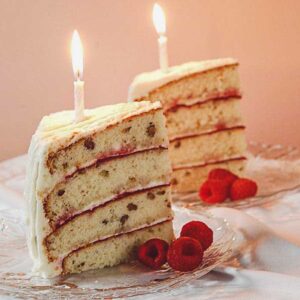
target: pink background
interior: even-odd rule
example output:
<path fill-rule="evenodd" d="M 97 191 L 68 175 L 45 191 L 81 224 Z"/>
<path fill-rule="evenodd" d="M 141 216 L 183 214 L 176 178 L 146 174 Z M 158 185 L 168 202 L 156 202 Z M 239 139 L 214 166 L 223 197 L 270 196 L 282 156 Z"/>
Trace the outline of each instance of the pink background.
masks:
<path fill-rule="evenodd" d="M 0 124 L 1 147 L 0 160 L 26 152 L 32 134 L 42 116 L 51 112 L 73 108 L 73 78 L 70 54 L 70 44 L 72 32 L 75 28 L 79 30 L 85 50 L 85 62 L 84 77 L 86 85 L 86 107 L 92 107 L 126 100 L 128 86 L 136 73 L 158 68 L 158 63 L 156 34 L 152 25 L 151 14 L 154 1 L 140 0 L 62 0 L 58 1 L 16 0 L 0 0 L 0 109 L 1 113 Z M 171 64 L 179 64 L 186 61 L 231 56 L 238 58 L 241 64 L 240 70 L 244 97 L 242 102 L 249 139 L 266 142 L 300 146 L 300 53 L 300 1 L 294 0 L 205 0 L 171 0 L 159 2 L 166 12 L 169 43 L 169 57 Z"/>

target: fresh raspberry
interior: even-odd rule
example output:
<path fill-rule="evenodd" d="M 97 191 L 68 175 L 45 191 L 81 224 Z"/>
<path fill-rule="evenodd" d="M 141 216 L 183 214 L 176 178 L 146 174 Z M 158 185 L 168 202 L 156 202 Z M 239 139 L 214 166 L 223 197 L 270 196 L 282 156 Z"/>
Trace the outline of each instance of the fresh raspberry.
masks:
<path fill-rule="evenodd" d="M 252 180 L 244 178 L 239 178 L 241 179 L 238 179 L 232 184 L 230 192 L 230 199 L 234 201 L 244 199 L 246 198 L 255 196 L 258 188 L 256 182 L 255 182 Z"/>
<path fill-rule="evenodd" d="M 238 179 L 238 176 L 237 176 L 228 170 L 220 168 L 215 168 L 217 169 L 214 169 L 209 172 L 208 179 L 216 179 L 225 181 L 231 186 L 236 179 Z"/>
<path fill-rule="evenodd" d="M 202 200 L 202 201 L 206 202 L 210 204 L 219 203 L 223 202 L 228 198 L 229 194 L 230 186 L 226 183 L 228 182 L 220 180 L 214 179 L 209 179 L 204 182 L 200 188 L 199 192 L 199 196 Z"/>
<path fill-rule="evenodd" d="M 139 247 L 138 250 L 138 257 L 139 261 L 143 263 L 145 265 L 154 269 L 158 269 L 159 268 L 164 264 L 166 263 L 167 259 L 167 253 L 169 246 L 167 242 L 163 240 L 159 239 L 150 239 Z"/>
<path fill-rule="evenodd" d="M 205 223 L 198 221 L 192 221 L 190 222 L 189 222 L 183 226 L 181 231 L 180 236 L 185 236 L 193 238 L 197 240 L 201 243 L 204 252 L 207 248 L 209 248 L 213 241 L 213 232 Z"/>
<path fill-rule="evenodd" d="M 170 246 L 167 255 L 167 260 L 170 266 L 175 270 L 186 272 L 186 271 L 190 271 L 198 267 L 201 263 L 203 259 L 203 249 L 199 241 L 195 239 L 188 237 L 180 237 L 173 242 Z"/>

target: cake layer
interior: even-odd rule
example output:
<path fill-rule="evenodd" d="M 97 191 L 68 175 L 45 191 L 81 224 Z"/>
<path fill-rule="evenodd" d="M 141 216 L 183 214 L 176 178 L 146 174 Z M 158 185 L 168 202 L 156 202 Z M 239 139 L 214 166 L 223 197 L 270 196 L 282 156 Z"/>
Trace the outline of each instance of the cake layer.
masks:
<path fill-rule="evenodd" d="M 50 259 L 56 259 L 64 256 L 73 250 L 97 240 L 104 239 L 123 232 L 127 232 L 142 227 L 146 224 L 152 224 L 160 220 L 168 220 L 172 219 L 170 192 L 170 187 L 165 185 L 159 187 L 151 188 L 135 192 L 122 196 L 103 205 L 97 207 L 90 211 L 86 211 L 67 222 L 52 233 L 46 239 L 46 243 L 48 254 Z"/>
<path fill-rule="evenodd" d="M 177 105 L 191 105 L 196 103 L 202 101 L 224 97 L 233 97 L 240 96 L 239 78 L 237 70 L 237 63 L 230 65 L 220 66 L 216 68 L 194 73 L 184 76 L 160 86 L 153 90 L 151 90 L 143 97 L 139 99 L 133 98 L 135 101 L 144 100 L 148 100 L 152 102 L 159 100 L 162 104 L 165 111 Z M 134 89 L 134 82 L 132 87 Z"/>
<path fill-rule="evenodd" d="M 187 135 L 200 134 L 224 128 L 227 128 L 242 125 L 242 121 L 240 109 L 240 98 L 227 98 L 225 99 L 220 99 L 210 100 L 190 106 L 178 106 L 173 109 L 166 112 L 168 133 L 170 140 Z"/>
<path fill-rule="evenodd" d="M 164 119 L 161 110 L 153 110 L 137 116 L 127 118 L 127 119 L 120 123 L 114 124 L 107 128 L 103 131 L 99 131 L 93 134 L 79 140 L 67 147 L 63 147 L 55 153 L 50 153 L 47 162 L 50 169 L 50 173 L 59 172 L 65 172 L 75 167 L 86 164 L 96 157 L 98 159 L 120 154 L 128 153 L 137 149 L 144 149 L 155 146 L 166 145 L 168 144 L 165 133 L 164 123 Z"/>
<path fill-rule="evenodd" d="M 121 263 L 129 261 L 136 258 L 136 250 L 139 245 L 152 238 L 159 238 L 171 243 L 174 238 L 171 220 L 156 225 L 107 239 L 107 240 L 95 242 L 79 249 L 69 254 L 63 261 L 63 274 L 73 273 L 77 273 L 88 270 L 99 268 L 109 267 L 117 265 Z"/>
<path fill-rule="evenodd" d="M 201 164 L 243 156 L 247 148 L 244 132 L 244 126 L 224 129 L 201 135 L 186 137 L 174 140 L 169 144 L 170 156 L 173 168 L 177 168 L 181 166 L 187 166 L 197 164 Z"/>
<path fill-rule="evenodd" d="M 173 82 L 185 77 L 195 74 L 209 72 L 214 69 L 221 68 L 228 66 L 237 65 L 238 61 L 232 58 L 221 58 L 219 59 L 215 59 L 203 61 L 198 61 L 188 62 L 180 65 L 168 67 L 167 72 L 163 71 L 160 69 L 150 72 L 141 73 L 135 77 L 129 89 L 129 93 L 128 98 L 129 101 L 139 100 L 145 97 L 152 91 L 171 82 Z"/>
<path fill-rule="evenodd" d="M 44 209 L 47 217 L 52 228 L 62 223 L 73 215 L 84 210 L 100 205 L 120 194 L 127 192 L 161 184 L 165 184 L 169 182 L 170 167 L 168 157 L 168 150 L 163 148 L 142 151 L 126 155 L 98 161 L 94 164 L 77 172 L 62 182 L 56 185 L 55 187 L 44 201 Z"/>
<path fill-rule="evenodd" d="M 41 135 L 44 144 L 50 143 L 44 155 L 44 166 L 40 175 L 39 192 L 46 193 L 67 174 L 71 174 L 79 168 L 85 167 L 92 163 L 98 159 L 119 155 L 154 147 L 162 146 L 167 147 L 168 143 L 166 136 L 165 120 L 159 103 L 142 102 L 139 107 L 132 104 L 118 104 L 114 106 L 109 106 L 91 111 L 86 111 L 86 120 L 75 125 L 67 112 L 51 115 L 43 120 L 37 133 Z M 61 119 L 65 121 L 70 120 L 71 124 L 60 123 Z"/>
<path fill-rule="evenodd" d="M 198 191 L 202 183 L 207 179 L 208 173 L 212 170 L 216 168 L 222 168 L 227 169 L 234 173 L 238 175 L 242 174 L 246 164 L 246 158 L 239 158 L 203 165 L 201 165 L 184 168 L 178 169 L 173 170 L 171 184 L 172 182 L 172 191 L 180 193 L 194 192 Z"/>

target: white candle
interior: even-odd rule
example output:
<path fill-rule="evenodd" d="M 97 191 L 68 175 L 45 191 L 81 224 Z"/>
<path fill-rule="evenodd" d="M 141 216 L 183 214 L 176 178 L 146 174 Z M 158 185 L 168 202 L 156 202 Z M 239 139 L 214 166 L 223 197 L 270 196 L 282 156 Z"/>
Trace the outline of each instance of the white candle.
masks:
<path fill-rule="evenodd" d="M 168 61 L 167 44 L 167 37 L 162 35 L 158 38 L 159 52 L 159 57 L 160 67 L 163 72 L 166 72 L 168 68 Z"/>
<path fill-rule="evenodd" d="M 156 3 L 155 3 L 153 7 L 153 12 L 152 16 L 153 22 L 157 32 L 159 35 L 158 41 L 159 51 L 159 57 L 160 67 L 163 72 L 167 72 L 168 68 L 168 56 L 167 45 L 166 28 L 166 24 L 165 15 L 161 7 Z"/>
<path fill-rule="evenodd" d="M 74 99 L 75 117 L 75 122 L 79 122 L 83 120 L 84 118 L 84 82 L 79 79 L 78 78 L 75 82 L 74 80 Z"/>
<path fill-rule="evenodd" d="M 80 38 L 78 32 L 75 30 L 73 34 L 72 41 L 72 63 L 74 75 L 76 80 L 74 82 L 74 100 L 75 118 L 75 122 L 79 122 L 83 120 L 84 118 L 84 82 L 81 80 L 83 72 L 83 50 Z"/>

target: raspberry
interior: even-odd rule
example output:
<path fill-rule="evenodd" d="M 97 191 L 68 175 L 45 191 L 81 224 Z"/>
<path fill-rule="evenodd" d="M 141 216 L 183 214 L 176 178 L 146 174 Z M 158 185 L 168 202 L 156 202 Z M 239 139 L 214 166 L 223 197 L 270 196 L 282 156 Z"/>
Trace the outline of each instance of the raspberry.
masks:
<path fill-rule="evenodd" d="M 188 237 L 180 237 L 173 242 L 170 246 L 167 255 L 167 259 L 170 266 L 175 270 L 186 272 L 186 271 L 190 271 L 198 267 L 201 263 L 203 259 L 203 249 L 199 241 L 195 239 Z"/>
<path fill-rule="evenodd" d="M 232 184 L 230 192 L 230 197 L 232 201 L 244 199 L 246 198 L 255 196 L 258 188 L 256 183 L 252 180 L 244 178 L 239 178 L 241 179 L 238 179 Z"/>
<path fill-rule="evenodd" d="M 198 221 L 192 221 L 190 222 L 189 222 L 183 226 L 181 231 L 180 236 L 185 236 L 193 238 L 197 240 L 201 243 L 204 252 L 207 248 L 209 248 L 213 241 L 213 232 L 205 223 Z"/>
<path fill-rule="evenodd" d="M 216 179 L 225 181 L 230 185 L 232 185 L 235 180 L 238 179 L 238 176 L 237 176 L 228 170 L 220 168 L 215 168 L 217 169 L 214 169 L 209 172 L 208 179 Z"/>
<path fill-rule="evenodd" d="M 214 179 L 209 179 L 204 182 L 200 188 L 199 192 L 199 196 L 203 201 L 211 204 L 224 202 L 227 198 L 229 196 L 229 192 L 230 186 L 225 181 Z"/>
<path fill-rule="evenodd" d="M 145 265 L 154 269 L 158 269 L 159 268 L 164 264 L 166 263 L 167 259 L 167 253 L 169 246 L 167 242 L 163 240 L 159 239 L 150 239 L 139 247 L 138 250 L 138 257 L 139 261 L 143 263 Z"/>

